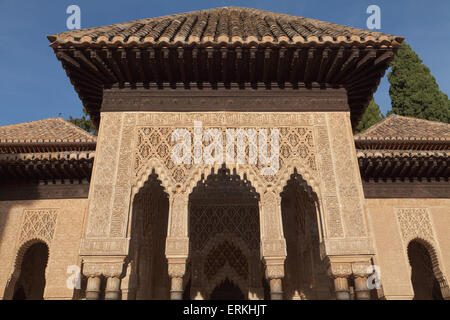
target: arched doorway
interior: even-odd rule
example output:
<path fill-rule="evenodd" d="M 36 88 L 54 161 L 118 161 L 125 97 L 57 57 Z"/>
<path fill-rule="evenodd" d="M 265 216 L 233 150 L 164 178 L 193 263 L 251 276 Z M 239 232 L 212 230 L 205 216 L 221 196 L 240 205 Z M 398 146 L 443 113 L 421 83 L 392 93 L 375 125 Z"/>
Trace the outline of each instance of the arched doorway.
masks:
<path fill-rule="evenodd" d="M 227 278 L 217 286 L 216 287 L 211 294 L 210 297 L 211 300 L 245 300 L 245 299 L 244 295 L 240 289 L 240 288 Z"/>
<path fill-rule="evenodd" d="M 153 172 L 143 186 L 135 196 L 133 201 L 130 255 L 132 262 L 132 268 L 128 285 L 130 294 L 128 298 L 131 299 L 135 298 L 144 300 L 155 299 L 168 299 L 170 286 L 169 283 L 167 260 L 165 256 L 165 243 L 167 235 L 169 207 L 169 202 L 168 195 L 164 190 L 156 173 Z"/>
<path fill-rule="evenodd" d="M 192 299 L 220 298 L 226 296 L 234 299 L 263 298 L 263 289 L 260 281 L 264 271 L 260 256 L 259 196 L 249 181 L 226 168 L 222 168 L 201 179 L 189 197 L 189 219 L 190 253 L 188 273 L 186 277 L 190 279 L 190 295 Z M 239 292 L 232 287 L 238 284 Z"/>
<path fill-rule="evenodd" d="M 44 296 L 45 285 L 46 281 L 45 276 L 45 272 L 48 260 L 49 251 L 47 245 L 42 242 L 37 242 L 32 245 L 25 251 L 20 264 L 20 273 L 15 285 L 12 300 L 42 300 Z"/>
<path fill-rule="evenodd" d="M 424 244 L 417 240 L 412 240 L 408 245 L 407 252 L 408 250 L 408 256 L 411 267 L 411 277 L 414 293 L 414 300 L 443 300 L 441 289 L 438 281 L 434 273 L 432 259 L 429 251 Z"/>
<path fill-rule="evenodd" d="M 287 255 L 285 263 L 285 299 L 330 299 L 332 294 L 330 290 L 330 281 L 327 275 L 327 267 L 325 263 L 321 261 L 319 248 L 320 242 L 320 222 L 316 195 L 308 186 L 299 174 L 294 173 L 286 185 L 281 195 L 282 220 L 287 249 Z"/>

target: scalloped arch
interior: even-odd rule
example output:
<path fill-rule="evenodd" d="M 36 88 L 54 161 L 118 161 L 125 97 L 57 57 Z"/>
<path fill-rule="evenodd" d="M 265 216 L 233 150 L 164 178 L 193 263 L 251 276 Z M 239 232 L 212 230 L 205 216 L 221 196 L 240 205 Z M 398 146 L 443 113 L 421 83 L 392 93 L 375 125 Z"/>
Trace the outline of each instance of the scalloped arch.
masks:
<path fill-rule="evenodd" d="M 14 264 L 14 270 L 16 270 L 20 271 L 24 256 L 28 250 L 30 248 L 34 245 L 38 243 L 43 243 L 47 248 L 47 264 L 49 259 L 50 251 L 50 247 L 46 240 L 43 239 L 38 237 L 36 237 L 22 243 L 19 248 L 17 252 Z"/>
<path fill-rule="evenodd" d="M 409 249 L 411 243 L 416 242 L 422 245 L 427 251 L 430 257 L 432 266 L 433 273 L 439 283 L 443 297 L 445 298 L 449 298 L 448 293 L 449 295 L 449 287 L 448 282 L 440 268 L 440 260 L 437 252 L 434 246 L 434 241 L 426 239 L 422 237 L 411 237 L 406 241 L 407 245 L 406 248 L 408 261 L 411 267 L 410 253 L 409 255 Z"/>
<path fill-rule="evenodd" d="M 244 181 L 249 181 L 250 183 L 260 195 L 264 194 L 269 188 L 281 193 L 287 182 L 296 169 L 306 184 L 305 188 L 309 193 L 312 191 L 318 196 L 320 195 L 319 184 L 310 169 L 306 167 L 298 160 L 291 160 L 282 168 L 277 175 L 276 183 L 267 183 L 255 170 L 251 165 L 245 165 L 227 164 L 226 167 L 236 173 Z M 213 172 L 217 172 L 222 166 L 222 164 L 206 165 L 199 165 L 191 174 L 184 185 L 175 182 L 171 176 L 170 172 L 160 159 L 152 158 L 148 162 L 132 186 L 132 196 L 138 193 L 154 170 L 166 192 L 170 194 L 177 192 L 190 194 L 203 176 L 207 176 Z"/>

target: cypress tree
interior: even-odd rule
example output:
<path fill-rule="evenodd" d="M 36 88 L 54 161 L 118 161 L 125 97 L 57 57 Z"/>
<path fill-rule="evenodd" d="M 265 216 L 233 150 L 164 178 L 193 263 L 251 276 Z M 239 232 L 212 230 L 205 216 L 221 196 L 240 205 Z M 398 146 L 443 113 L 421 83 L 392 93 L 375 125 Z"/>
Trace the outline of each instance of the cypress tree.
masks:
<path fill-rule="evenodd" d="M 378 103 L 377 105 L 373 99 L 370 102 L 357 127 L 355 130 L 355 134 L 365 131 L 365 130 L 382 120 L 384 117 L 381 112 Z"/>
<path fill-rule="evenodd" d="M 435 78 L 431 74 L 429 68 L 422 63 L 423 62 L 407 43 L 403 43 L 399 49 L 397 54 L 391 64 L 391 71 L 388 75 L 388 79 L 390 83 L 390 95 L 392 102 L 392 113 L 399 115 L 414 117 L 424 119 L 449 123 L 450 119 L 450 102 L 447 95 L 441 92 Z"/>
<path fill-rule="evenodd" d="M 88 115 L 85 109 L 83 109 L 83 111 L 84 115 L 80 118 L 73 118 L 71 115 L 68 121 L 76 125 L 82 129 L 92 134 L 97 135 L 99 131 L 95 128 L 94 124 Z"/>

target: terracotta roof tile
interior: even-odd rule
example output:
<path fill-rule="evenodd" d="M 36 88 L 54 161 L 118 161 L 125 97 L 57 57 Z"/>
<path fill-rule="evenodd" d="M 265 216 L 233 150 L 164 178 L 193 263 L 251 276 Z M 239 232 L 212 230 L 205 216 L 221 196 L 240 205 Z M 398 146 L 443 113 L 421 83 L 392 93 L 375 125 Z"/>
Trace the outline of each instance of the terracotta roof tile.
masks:
<path fill-rule="evenodd" d="M 65 119 L 59 118 L 50 118 L 48 119 L 22 123 L 0 127 L 0 143 L 44 143 L 67 142 L 73 143 L 80 142 L 85 142 L 94 143 L 97 141 L 96 137 L 88 133 Z"/>
<path fill-rule="evenodd" d="M 53 45 L 92 44 L 107 45 L 111 46 L 145 44 L 156 45 L 177 44 L 211 44 L 218 43 L 237 44 L 282 43 L 293 44 L 316 43 L 350 44 L 354 43 L 375 44 L 389 44 L 402 42 L 403 38 L 381 33 L 359 29 L 327 22 L 285 14 L 275 13 L 257 9 L 238 7 L 224 7 L 177 14 L 122 23 L 112 25 L 65 32 L 48 36 Z"/>
<path fill-rule="evenodd" d="M 382 121 L 368 129 L 366 131 L 355 136 L 355 141 L 372 140 L 402 140 L 406 141 L 409 140 L 450 141 L 450 124 L 443 123 L 408 117 L 395 115 L 391 115 Z"/>

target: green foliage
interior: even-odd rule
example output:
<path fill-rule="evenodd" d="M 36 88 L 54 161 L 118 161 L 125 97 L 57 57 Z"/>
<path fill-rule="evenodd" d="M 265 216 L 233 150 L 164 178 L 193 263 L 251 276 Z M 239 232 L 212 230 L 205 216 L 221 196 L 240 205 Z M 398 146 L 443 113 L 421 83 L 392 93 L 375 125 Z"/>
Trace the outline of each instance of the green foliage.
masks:
<path fill-rule="evenodd" d="M 355 130 L 355 134 L 365 131 L 365 130 L 374 125 L 383 119 L 384 119 L 384 117 L 381 112 L 379 107 L 378 104 L 377 105 L 373 99 L 370 102 L 357 127 Z"/>
<path fill-rule="evenodd" d="M 88 115 L 87 114 L 85 110 L 83 110 L 84 114 L 81 118 L 74 118 L 70 115 L 69 121 L 84 130 L 92 134 L 97 135 L 98 131 L 95 127 L 92 121 Z"/>
<path fill-rule="evenodd" d="M 419 57 L 408 44 L 403 43 L 391 64 L 391 71 L 388 75 L 388 79 L 390 83 L 390 95 L 392 102 L 392 113 L 399 115 L 407 116 L 448 123 L 450 122 L 450 102 L 447 95 L 441 92 L 435 78 L 431 74 L 429 68 L 424 65 Z"/>

